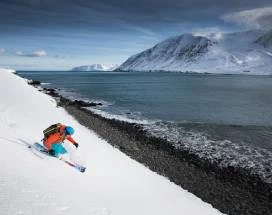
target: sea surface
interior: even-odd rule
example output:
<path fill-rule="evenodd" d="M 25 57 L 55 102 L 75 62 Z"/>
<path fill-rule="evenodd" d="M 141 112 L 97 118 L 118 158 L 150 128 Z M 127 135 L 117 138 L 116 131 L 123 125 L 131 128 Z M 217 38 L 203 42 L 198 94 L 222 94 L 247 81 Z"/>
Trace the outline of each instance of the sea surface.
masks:
<path fill-rule="evenodd" d="M 52 88 L 58 88 L 61 94 L 74 99 L 80 99 L 89 101 L 102 102 L 103 106 L 90 109 L 106 118 L 116 118 L 120 120 L 142 124 L 148 134 L 166 139 L 173 143 L 177 148 L 186 149 L 204 158 L 217 163 L 221 166 L 237 166 L 246 168 L 254 174 L 257 174 L 267 182 L 272 183 L 272 76 L 228 75 L 193 74 L 174 73 L 114 72 L 72 72 L 50 71 L 21 71 L 17 74 L 28 79 L 38 80 L 42 82 L 43 87 Z"/>

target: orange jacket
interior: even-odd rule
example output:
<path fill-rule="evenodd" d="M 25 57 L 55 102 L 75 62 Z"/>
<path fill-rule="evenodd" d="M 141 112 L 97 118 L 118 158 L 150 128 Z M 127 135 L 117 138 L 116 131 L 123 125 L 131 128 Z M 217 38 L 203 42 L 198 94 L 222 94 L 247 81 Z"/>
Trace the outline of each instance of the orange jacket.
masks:
<path fill-rule="evenodd" d="M 48 150 L 52 149 L 52 144 L 59 143 L 64 143 L 62 142 L 66 139 L 73 143 L 74 145 L 76 142 L 70 135 L 66 135 L 64 129 L 65 131 L 66 126 L 64 125 L 63 124 L 60 128 L 59 132 L 57 132 L 49 136 L 44 142 L 44 143 Z"/>

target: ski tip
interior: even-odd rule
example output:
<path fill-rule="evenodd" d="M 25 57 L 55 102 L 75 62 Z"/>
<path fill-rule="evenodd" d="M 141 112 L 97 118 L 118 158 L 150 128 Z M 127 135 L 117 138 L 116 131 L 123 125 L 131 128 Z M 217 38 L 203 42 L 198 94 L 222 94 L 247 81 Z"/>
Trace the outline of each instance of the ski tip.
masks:
<path fill-rule="evenodd" d="M 79 170 L 81 173 L 84 173 L 86 169 L 86 167 L 80 167 Z"/>

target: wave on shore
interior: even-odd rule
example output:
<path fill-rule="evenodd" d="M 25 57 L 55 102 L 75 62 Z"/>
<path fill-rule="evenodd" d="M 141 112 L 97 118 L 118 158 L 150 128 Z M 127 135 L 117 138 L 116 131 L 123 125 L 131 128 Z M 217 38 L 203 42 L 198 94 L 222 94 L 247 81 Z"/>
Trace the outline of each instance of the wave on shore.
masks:
<path fill-rule="evenodd" d="M 164 139 L 165 139 L 174 145 L 176 149 L 180 149 L 188 151 L 188 152 L 196 155 L 200 158 L 207 160 L 212 163 L 217 165 L 222 168 L 227 167 L 242 168 L 248 171 L 253 175 L 258 175 L 265 183 L 272 183 L 272 152 L 266 149 L 258 147 L 253 147 L 243 142 L 242 137 L 239 143 L 228 139 L 221 138 L 217 139 L 210 136 L 204 131 L 193 131 L 193 128 L 199 126 L 199 124 L 195 124 L 185 123 L 177 125 L 178 124 L 167 122 L 159 122 L 154 124 L 150 124 L 144 127 L 148 134 Z M 224 126 L 224 129 L 233 129 L 232 126 Z M 201 126 L 208 127 L 208 124 L 202 124 Z M 219 126 L 218 124 L 213 126 Z"/>

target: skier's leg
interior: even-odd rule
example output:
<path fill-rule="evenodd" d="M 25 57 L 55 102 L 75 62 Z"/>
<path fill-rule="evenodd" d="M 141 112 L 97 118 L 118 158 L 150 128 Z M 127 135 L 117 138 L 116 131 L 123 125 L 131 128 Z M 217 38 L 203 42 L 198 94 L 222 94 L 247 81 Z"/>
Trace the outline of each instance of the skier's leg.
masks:
<path fill-rule="evenodd" d="M 55 152 L 55 156 L 59 157 L 57 156 L 65 154 L 68 152 L 66 150 L 61 143 L 56 143 L 52 145 L 52 148 Z"/>

